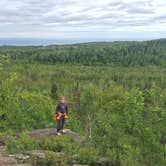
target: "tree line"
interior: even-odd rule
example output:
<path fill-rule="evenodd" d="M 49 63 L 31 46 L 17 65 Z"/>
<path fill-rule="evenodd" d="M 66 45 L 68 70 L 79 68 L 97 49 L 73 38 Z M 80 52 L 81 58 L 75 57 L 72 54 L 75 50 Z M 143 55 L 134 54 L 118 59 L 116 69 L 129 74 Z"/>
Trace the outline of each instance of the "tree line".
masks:
<path fill-rule="evenodd" d="M 126 41 L 122 42 L 111 42 L 87 43 L 67 45 L 61 45 L 39 46 L 21 46 L 23 47 L 15 46 L 0 46 L 0 54 L 7 55 L 11 57 L 15 61 L 24 61 L 34 63 L 45 63 L 49 64 L 62 63 L 81 64 L 88 65 L 99 65 L 106 64 L 114 66 L 144 66 L 148 65 L 165 66 L 166 62 L 166 39 L 161 39 L 157 40 L 137 42 L 132 41 L 130 42 Z"/>

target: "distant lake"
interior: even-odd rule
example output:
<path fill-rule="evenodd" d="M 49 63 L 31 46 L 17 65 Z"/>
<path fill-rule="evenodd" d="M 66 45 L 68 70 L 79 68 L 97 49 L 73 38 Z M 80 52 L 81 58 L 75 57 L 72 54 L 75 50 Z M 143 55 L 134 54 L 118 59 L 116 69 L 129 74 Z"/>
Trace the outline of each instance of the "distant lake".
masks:
<path fill-rule="evenodd" d="M 61 39 L 63 40 L 57 39 L 52 39 L 36 38 L 0 38 L 0 43 L 1 47 L 3 45 L 9 45 L 24 46 L 29 45 L 27 46 L 31 45 L 35 46 L 42 45 L 50 45 L 59 44 L 57 45 L 66 44 L 71 44 L 80 42 L 80 40 L 76 39 Z"/>
<path fill-rule="evenodd" d="M 14 46 L 12 45 L 19 46 L 30 46 L 30 45 L 34 46 L 45 45 L 43 46 L 48 45 L 55 45 L 70 44 L 79 43 L 92 42 L 105 41 L 109 42 L 116 41 L 131 41 L 135 40 L 139 41 L 144 40 L 149 40 L 147 39 L 108 39 L 110 40 L 106 39 L 107 40 L 103 39 L 55 39 L 39 38 L 0 38 L 0 46 L 5 45 L 10 45 Z"/>

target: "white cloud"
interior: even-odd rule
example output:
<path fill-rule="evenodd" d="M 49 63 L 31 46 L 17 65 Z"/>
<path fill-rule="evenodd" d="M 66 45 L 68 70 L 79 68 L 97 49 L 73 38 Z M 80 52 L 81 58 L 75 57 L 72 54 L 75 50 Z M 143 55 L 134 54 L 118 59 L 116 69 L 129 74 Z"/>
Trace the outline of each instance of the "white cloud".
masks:
<path fill-rule="evenodd" d="M 130 35 L 129 31 L 144 32 L 148 32 L 153 33 L 160 31 L 165 32 L 166 18 L 166 0 L 83 0 L 16 0 L 1 0 L 0 3 L 1 8 L 0 13 L 0 36 L 21 36 L 34 37 L 32 36 L 41 37 L 42 34 L 45 37 L 75 37 L 88 35 L 90 36 L 101 35 L 107 33 L 109 34 L 116 31 L 126 32 Z"/>

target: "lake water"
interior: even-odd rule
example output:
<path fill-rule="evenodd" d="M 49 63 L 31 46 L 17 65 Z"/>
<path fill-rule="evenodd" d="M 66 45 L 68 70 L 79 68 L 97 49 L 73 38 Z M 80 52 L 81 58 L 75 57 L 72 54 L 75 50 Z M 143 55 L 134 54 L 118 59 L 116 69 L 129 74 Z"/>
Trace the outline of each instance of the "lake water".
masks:
<path fill-rule="evenodd" d="M 14 46 L 12 45 L 19 46 L 28 46 L 33 45 L 31 46 L 45 45 L 43 46 L 48 45 L 54 45 L 71 44 L 78 43 L 95 42 L 104 41 L 108 42 L 117 41 L 131 41 L 135 40 L 139 41 L 144 40 L 149 40 L 147 39 L 105 39 L 107 40 L 103 39 L 55 39 L 39 38 L 0 38 L 0 46 L 5 45 L 10 45 Z"/>

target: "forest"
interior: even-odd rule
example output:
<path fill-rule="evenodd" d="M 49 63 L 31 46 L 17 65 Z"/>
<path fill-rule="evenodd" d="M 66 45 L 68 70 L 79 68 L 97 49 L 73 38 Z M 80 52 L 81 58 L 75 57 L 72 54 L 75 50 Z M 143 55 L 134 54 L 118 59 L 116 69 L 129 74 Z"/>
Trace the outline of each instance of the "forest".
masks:
<path fill-rule="evenodd" d="M 106 64 L 114 66 L 144 66 L 148 65 L 165 66 L 166 62 L 166 57 L 165 53 L 166 47 L 166 39 L 161 39 L 157 40 L 137 42 L 111 42 L 87 43 L 68 45 L 62 45 L 40 46 L 27 46 L 29 47 L 4 46 L 0 47 L 0 54 L 9 56 L 15 61 L 24 61 L 32 63 L 38 62 L 39 63 L 49 64 L 60 63 L 64 63 L 90 65 L 99 65 Z"/>
<path fill-rule="evenodd" d="M 32 150 L 46 150 L 46 157 L 43 161 L 33 160 L 31 161 L 33 165 L 51 165 L 49 166 L 76 164 L 100 165 L 99 161 L 103 161 L 101 165 L 116 166 L 164 166 L 166 162 L 166 61 L 166 39 L 138 42 L 110 42 L 88 43 L 68 45 L 32 46 L 0 46 L 0 140 L 7 134 L 8 138 L 5 142 L 6 149 L 5 150 L 7 154 L 14 154 L 21 153 Z M 56 123 L 53 119 L 55 109 L 61 95 L 65 95 L 69 109 L 69 117 L 65 123 L 65 127 L 75 132 L 84 137 L 84 142 L 80 144 L 69 138 L 64 136 L 60 137 L 51 137 L 43 139 L 35 140 L 27 135 L 27 132 L 37 129 L 50 128 L 56 127 Z M 60 159 L 53 153 L 63 152 L 65 159 Z M 21 138 L 17 140 L 13 138 L 15 133 L 21 133 Z"/>

